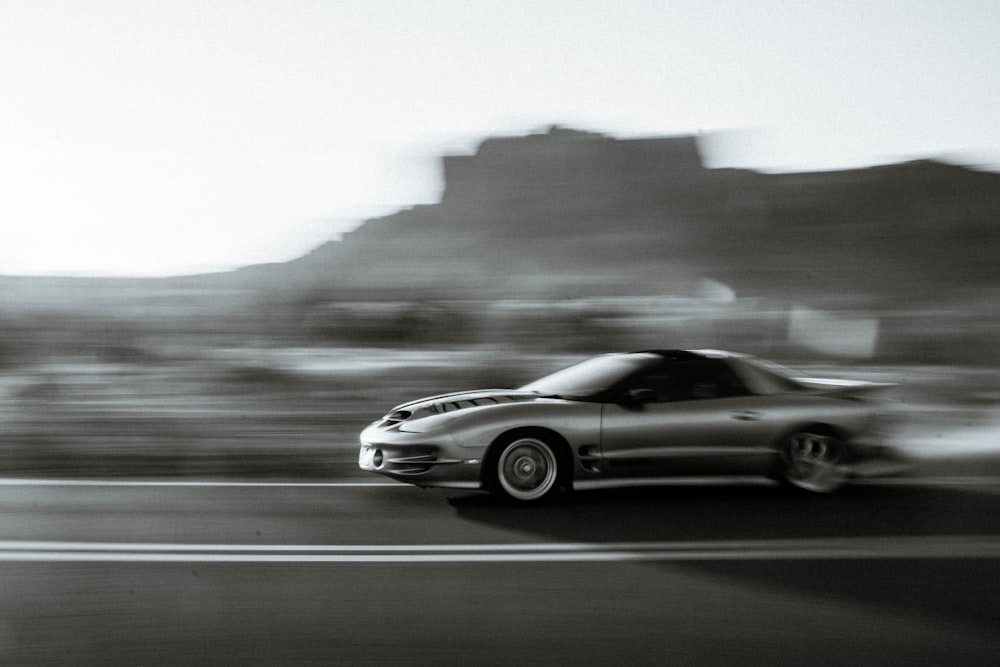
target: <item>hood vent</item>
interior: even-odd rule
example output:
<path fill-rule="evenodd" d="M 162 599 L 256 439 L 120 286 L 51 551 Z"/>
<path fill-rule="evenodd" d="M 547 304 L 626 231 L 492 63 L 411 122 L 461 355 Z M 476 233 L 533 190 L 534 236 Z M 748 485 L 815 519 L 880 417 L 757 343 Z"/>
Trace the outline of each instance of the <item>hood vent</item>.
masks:
<path fill-rule="evenodd" d="M 402 422 L 408 419 L 412 416 L 412 412 L 405 410 L 397 410 L 383 418 L 383 426 L 391 426 Z"/>

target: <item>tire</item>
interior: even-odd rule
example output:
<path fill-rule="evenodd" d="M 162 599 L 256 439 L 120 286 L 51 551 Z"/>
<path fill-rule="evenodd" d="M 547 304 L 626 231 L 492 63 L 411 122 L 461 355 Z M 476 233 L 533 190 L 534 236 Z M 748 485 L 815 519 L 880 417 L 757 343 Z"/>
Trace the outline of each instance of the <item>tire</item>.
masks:
<path fill-rule="evenodd" d="M 841 463 L 844 457 L 845 449 L 842 441 L 826 430 L 815 428 L 798 431 L 788 436 L 781 445 L 781 454 L 783 465 L 782 476 L 785 482 L 797 488 L 816 493 L 831 493 L 842 487 L 847 482 Z"/>
<path fill-rule="evenodd" d="M 492 489 L 509 499 L 524 503 L 536 502 L 551 495 L 559 488 L 560 478 L 560 459 L 554 446 L 544 438 L 533 435 L 519 435 L 500 445 L 498 454 L 493 463 L 493 480 Z"/>

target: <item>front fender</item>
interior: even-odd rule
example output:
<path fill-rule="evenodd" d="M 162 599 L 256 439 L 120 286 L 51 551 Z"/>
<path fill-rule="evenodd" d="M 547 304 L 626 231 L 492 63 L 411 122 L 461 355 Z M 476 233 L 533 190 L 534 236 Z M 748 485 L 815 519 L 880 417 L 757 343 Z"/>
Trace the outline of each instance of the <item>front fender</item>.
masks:
<path fill-rule="evenodd" d="M 573 449 L 574 458 L 578 458 L 580 447 L 600 448 L 601 404 L 551 399 L 528 403 L 503 405 L 471 411 L 454 419 L 447 427 L 458 446 L 482 453 L 498 438 L 505 433 L 518 428 L 540 428 L 557 432 Z"/>

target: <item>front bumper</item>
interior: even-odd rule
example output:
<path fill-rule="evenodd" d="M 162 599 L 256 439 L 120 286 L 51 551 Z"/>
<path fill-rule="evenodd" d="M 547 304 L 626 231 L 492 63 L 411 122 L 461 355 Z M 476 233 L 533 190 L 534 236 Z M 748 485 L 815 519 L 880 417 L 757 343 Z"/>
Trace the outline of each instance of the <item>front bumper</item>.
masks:
<path fill-rule="evenodd" d="M 452 443 L 429 442 L 422 438 L 423 434 L 414 434 L 398 432 L 390 433 L 372 426 L 362 433 L 358 463 L 362 470 L 384 475 L 397 480 L 423 486 L 462 488 L 481 488 L 481 453 L 474 449 L 460 448 Z"/>

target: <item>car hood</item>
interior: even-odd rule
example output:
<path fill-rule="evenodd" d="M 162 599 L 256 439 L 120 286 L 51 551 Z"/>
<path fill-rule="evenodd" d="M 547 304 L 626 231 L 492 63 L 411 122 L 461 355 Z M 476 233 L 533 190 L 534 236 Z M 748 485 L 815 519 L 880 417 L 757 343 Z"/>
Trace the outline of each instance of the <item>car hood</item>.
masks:
<path fill-rule="evenodd" d="M 534 393 L 514 390 L 491 389 L 452 393 L 423 398 L 396 406 L 382 420 L 388 424 L 397 423 L 450 413 L 457 411 L 505 404 L 541 400 L 540 396 Z"/>

